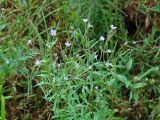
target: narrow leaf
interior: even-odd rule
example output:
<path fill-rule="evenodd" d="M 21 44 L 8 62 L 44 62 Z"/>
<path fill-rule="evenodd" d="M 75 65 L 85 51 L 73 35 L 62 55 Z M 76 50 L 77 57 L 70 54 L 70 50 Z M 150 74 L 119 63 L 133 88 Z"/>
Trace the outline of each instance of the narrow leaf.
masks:
<path fill-rule="evenodd" d="M 130 58 L 127 64 L 127 68 L 128 72 L 132 67 L 132 64 L 133 62 L 132 58 Z"/>
<path fill-rule="evenodd" d="M 131 83 L 127 78 L 125 75 L 117 75 L 117 77 L 120 81 L 124 83 L 127 89 L 131 84 Z"/>
<path fill-rule="evenodd" d="M 135 89 L 141 88 L 147 85 L 146 83 L 136 83 L 134 86 Z"/>
<path fill-rule="evenodd" d="M 2 94 L 1 99 L 1 120 L 5 120 L 5 105 L 4 96 Z"/>

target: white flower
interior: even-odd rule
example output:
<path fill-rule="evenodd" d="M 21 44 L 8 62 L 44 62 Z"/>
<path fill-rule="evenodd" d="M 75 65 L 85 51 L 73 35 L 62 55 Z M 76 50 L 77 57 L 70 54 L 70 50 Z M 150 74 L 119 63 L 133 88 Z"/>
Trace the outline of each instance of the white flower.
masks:
<path fill-rule="evenodd" d="M 112 51 L 113 50 L 109 49 L 105 51 L 108 53 L 112 53 Z"/>
<path fill-rule="evenodd" d="M 136 41 L 131 42 L 134 44 L 136 44 Z"/>
<path fill-rule="evenodd" d="M 97 61 L 98 56 L 99 55 L 95 55 L 94 57 Z"/>
<path fill-rule="evenodd" d="M 118 109 L 114 109 L 115 114 L 116 113 L 120 111 Z"/>
<path fill-rule="evenodd" d="M 27 45 L 31 45 L 32 44 L 32 40 L 28 40 Z"/>
<path fill-rule="evenodd" d="M 88 23 L 88 28 L 92 28 L 94 26 L 90 23 Z"/>
<path fill-rule="evenodd" d="M 89 21 L 87 20 L 89 19 L 85 18 L 84 17 L 83 22 L 87 23 Z"/>
<path fill-rule="evenodd" d="M 66 47 L 70 47 L 71 45 L 71 43 L 67 41 L 65 44 Z"/>
<path fill-rule="evenodd" d="M 117 29 L 117 27 L 113 25 L 109 26 L 111 27 L 111 30 L 113 30 Z"/>
<path fill-rule="evenodd" d="M 11 62 L 8 60 L 5 61 L 7 65 L 8 64 Z"/>
<path fill-rule="evenodd" d="M 111 64 L 108 60 L 105 64 L 107 68 L 108 67 L 112 66 L 112 62 Z"/>
<path fill-rule="evenodd" d="M 51 36 L 56 36 L 56 30 L 51 29 L 50 32 Z"/>
<path fill-rule="evenodd" d="M 35 65 L 35 66 L 39 66 L 41 64 L 43 64 L 41 63 L 45 61 L 42 60 L 36 60 Z"/>
<path fill-rule="evenodd" d="M 70 79 L 66 76 L 64 76 L 64 80 L 68 80 Z"/>
<path fill-rule="evenodd" d="M 128 43 L 129 42 L 125 42 L 124 45 L 127 45 Z"/>
<path fill-rule="evenodd" d="M 91 70 L 92 68 L 90 65 L 88 69 Z"/>
<path fill-rule="evenodd" d="M 97 85 L 95 88 L 97 91 L 99 89 Z"/>
<path fill-rule="evenodd" d="M 105 37 L 104 36 L 100 36 L 100 41 L 104 41 L 105 39 Z"/>

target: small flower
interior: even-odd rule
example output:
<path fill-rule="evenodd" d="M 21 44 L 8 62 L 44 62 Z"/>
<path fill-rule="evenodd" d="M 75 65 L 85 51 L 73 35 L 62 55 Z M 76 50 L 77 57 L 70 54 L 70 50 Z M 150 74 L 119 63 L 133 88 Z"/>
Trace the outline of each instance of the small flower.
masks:
<path fill-rule="evenodd" d="M 114 109 L 115 114 L 116 113 L 120 111 L 118 109 Z"/>
<path fill-rule="evenodd" d="M 65 44 L 66 47 L 70 47 L 71 45 L 71 43 L 67 41 Z"/>
<path fill-rule="evenodd" d="M 95 88 L 97 91 L 99 89 L 97 85 Z"/>
<path fill-rule="evenodd" d="M 111 27 L 111 30 L 113 30 L 117 29 L 117 27 L 113 25 L 109 26 Z"/>
<path fill-rule="evenodd" d="M 95 55 L 94 57 L 97 61 L 98 56 L 99 55 Z"/>
<path fill-rule="evenodd" d="M 106 67 L 114 66 L 111 64 L 113 63 L 110 63 L 109 61 L 105 63 Z"/>
<path fill-rule="evenodd" d="M 88 28 L 92 28 L 94 26 L 90 23 L 88 23 Z"/>
<path fill-rule="evenodd" d="M 11 62 L 8 60 L 5 61 L 7 65 L 8 64 Z"/>
<path fill-rule="evenodd" d="M 124 45 L 127 45 L 128 43 L 129 42 L 125 42 Z"/>
<path fill-rule="evenodd" d="M 27 45 L 32 45 L 32 40 L 28 40 Z"/>
<path fill-rule="evenodd" d="M 70 79 L 66 76 L 64 76 L 64 80 L 68 80 Z"/>
<path fill-rule="evenodd" d="M 40 66 L 38 65 L 42 64 L 43 60 L 36 60 L 35 65 L 36 66 Z"/>
<path fill-rule="evenodd" d="M 87 20 L 89 19 L 85 18 L 84 17 L 83 22 L 87 23 L 89 21 Z"/>
<path fill-rule="evenodd" d="M 136 44 L 136 41 L 131 42 L 134 44 Z"/>
<path fill-rule="evenodd" d="M 109 49 L 105 51 L 108 53 L 112 53 L 112 51 L 113 50 Z"/>
<path fill-rule="evenodd" d="M 105 39 L 105 37 L 104 36 L 100 36 L 100 41 L 104 41 Z"/>
<path fill-rule="evenodd" d="M 56 30 L 51 29 L 50 32 L 51 36 L 56 36 Z"/>
<path fill-rule="evenodd" d="M 90 65 L 88 69 L 91 70 L 92 68 Z"/>

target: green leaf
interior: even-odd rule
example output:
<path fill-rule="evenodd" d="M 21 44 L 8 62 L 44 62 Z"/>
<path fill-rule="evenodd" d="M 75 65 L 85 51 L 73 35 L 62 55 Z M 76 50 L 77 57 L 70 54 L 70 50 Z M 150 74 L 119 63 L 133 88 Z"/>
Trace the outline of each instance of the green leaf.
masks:
<path fill-rule="evenodd" d="M 155 6 L 151 8 L 148 9 L 155 12 L 160 12 L 160 6 L 158 5 L 159 6 Z"/>
<path fill-rule="evenodd" d="M 5 120 L 5 102 L 3 94 L 1 97 L 1 120 Z"/>
<path fill-rule="evenodd" d="M 154 109 L 156 114 L 160 114 L 160 103 L 158 104 L 154 107 Z"/>
<path fill-rule="evenodd" d="M 144 73 L 140 76 L 141 79 L 145 77 L 153 72 L 158 72 L 159 71 L 159 67 L 154 67 L 150 69 Z"/>
<path fill-rule="evenodd" d="M 127 70 L 129 71 L 132 67 L 133 60 L 134 59 L 130 58 L 127 64 Z"/>
<path fill-rule="evenodd" d="M 0 23 L 0 31 L 4 29 L 6 26 L 6 24 L 4 23 Z"/>
<path fill-rule="evenodd" d="M 3 89 L 1 84 L 0 87 L 0 97 L 2 95 L 3 91 L 2 92 Z"/>
<path fill-rule="evenodd" d="M 136 89 L 141 88 L 147 85 L 146 83 L 136 83 L 133 87 Z"/>
<path fill-rule="evenodd" d="M 1 4 L 6 1 L 4 0 L 0 0 L 0 4 Z"/>
<path fill-rule="evenodd" d="M 125 75 L 117 75 L 117 77 L 120 81 L 124 83 L 127 89 L 131 84 L 131 83 L 127 78 Z"/>
<path fill-rule="evenodd" d="M 22 5 L 22 6 L 27 8 L 28 6 L 27 1 L 25 0 L 19 0 L 20 5 Z"/>

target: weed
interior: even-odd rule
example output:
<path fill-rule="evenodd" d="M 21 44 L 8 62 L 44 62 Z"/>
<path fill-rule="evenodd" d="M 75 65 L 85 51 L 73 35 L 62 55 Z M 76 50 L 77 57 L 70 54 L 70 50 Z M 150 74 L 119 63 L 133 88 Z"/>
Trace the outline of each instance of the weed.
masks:
<path fill-rule="evenodd" d="M 70 0 L 66 1 L 62 0 L 46 1 L 30 0 L 18 1 L 16 0 L 12 1 L 9 0 L 5 1 L 0 1 L 1 5 L 0 26 L 0 77 L 1 113 L 1 118 L 5 119 L 5 114 L 7 119 L 36 119 L 40 120 L 47 119 L 64 120 L 62 119 L 85 120 L 130 120 L 151 119 L 160 120 L 159 102 L 160 98 L 159 86 L 160 70 L 160 51 L 158 21 L 159 13 L 159 2 L 155 1 L 152 5 L 152 1 L 120 0 L 80 0 Z M 6 114 L 4 107 L 4 100 L 6 104 Z"/>

